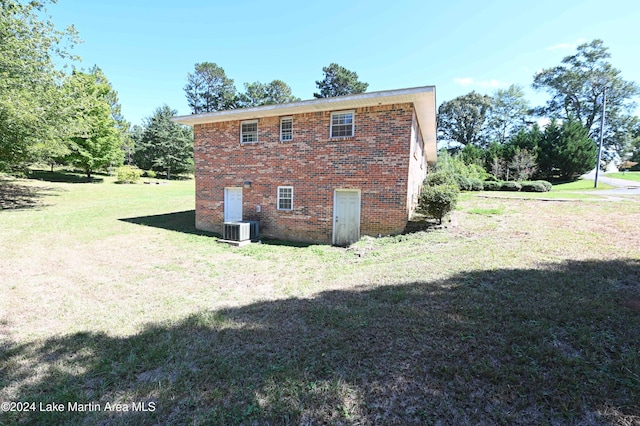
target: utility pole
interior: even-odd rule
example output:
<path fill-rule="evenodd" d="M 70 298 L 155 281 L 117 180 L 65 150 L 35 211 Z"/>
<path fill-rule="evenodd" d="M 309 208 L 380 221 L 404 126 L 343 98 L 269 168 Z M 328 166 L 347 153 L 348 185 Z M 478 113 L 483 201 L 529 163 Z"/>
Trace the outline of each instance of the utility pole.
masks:
<path fill-rule="evenodd" d="M 598 180 L 602 153 L 604 130 L 605 120 L 606 98 L 606 87 L 604 87 L 603 91 L 602 110 L 601 121 L 600 138 L 597 159 L 594 184 L 594 188 L 598 188 Z"/>

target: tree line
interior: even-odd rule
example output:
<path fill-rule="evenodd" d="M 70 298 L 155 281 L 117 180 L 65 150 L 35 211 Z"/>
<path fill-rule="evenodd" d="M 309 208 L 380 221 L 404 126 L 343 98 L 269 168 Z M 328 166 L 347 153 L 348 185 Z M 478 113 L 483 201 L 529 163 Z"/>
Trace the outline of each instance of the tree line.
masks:
<path fill-rule="evenodd" d="M 195 63 L 195 70 L 187 76 L 188 82 L 184 89 L 191 112 L 194 114 L 265 105 L 300 101 L 301 99 L 292 95 L 292 88 L 282 80 L 274 80 L 269 83 L 256 82 L 252 83 L 244 83 L 244 92 L 238 92 L 234 84 L 234 80 L 228 77 L 223 68 L 214 63 L 209 62 Z M 368 88 L 368 84 L 359 80 L 357 73 L 335 63 L 331 63 L 328 67 L 323 67 L 324 79 L 315 82 L 319 92 L 314 94 L 314 98 L 322 98 L 362 93 Z"/>
<path fill-rule="evenodd" d="M 117 94 L 105 74 L 97 65 L 87 70 L 78 70 L 75 65 L 81 59 L 69 52 L 80 40 L 73 26 L 60 30 L 49 20 L 45 18 L 47 1 L 32 1 L 25 3 L 14 0 L 2 0 L 0 11 L 0 171 L 19 173 L 28 170 L 28 165 L 37 164 L 65 165 L 83 170 L 90 181 L 94 172 L 123 164 L 126 152 L 133 150 L 133 137 L 130 124 L 123 117 Z M 166 152 L 160 151 L 153 164 L 166 168 L 169 160 L 162 156 Z M 70 73 L 56 66 L 58 62 L 71 67 Z"/>
<path fill-rule="evenodd" d="M 82 169 L 90 179 L 94 171 L 126 164 L 170 175 L 193 171 L 193 129 L 170 121 L 177 111 L 166 105 L 159 107 L 139 126 L 131 126 L 123 117 L 117 94 L 103 71 L 97 65 L 88 70 L 79 70 L 74 66 L 80 59 L 69 52 L 80 40 L 73 26 L 60 30 L 49 20 L 45 20 L 47 0 L 24 3 L 17 0 L 2 0 L 0 11 L 0 171 L 22 171 L 32 164 L 67 165 Z M 550 99 L 545 106 L 531 107 L 521 87 L 514 86 L 496 91 L 492 97 L 473 92 L 442 103 L 438 110 L 438 139 L 468 163 L 479 165 L 499 179 L 523 179 L 534 175 L 546 178 L 571 178 L 593 167 L 603 108 L 602 101 L 606 92 L 606 119 L 604 129 L 605 159 L 617 158 L 640 162 L 640 120 L 632 114 L 635 105 L 632 101 L 640 92 L 636 83 L 623 80 L 620 72 L 608 62 L 610 56 L 601 39 L 578 46 L 576 53 L 563 59 L 560 65 L 542 71 L 535 75 L 532 87 L 549 92 Z M 238 91 L 221 66 L 211 62 L 196 63 L 193 72 L 187 74 L 185 93 L 192 114 L 299 101 L 285 81 L 244 83 L 244 91 Z M 322 68 L 323 78 L 315 82 L 318 90 L 313 97 L 320 98 L 362 93 L 368 89 L 368 83 L 360 81 L 357 73 L 335 63 Z M 61 63 L 71 66 L 71 73 L 55 66 Z M 538 124 L 539 118 L 547 118 L 550 122 L 544 126 Z"/>
<path fill-rule="evenodd" d="M 472 92 L 442 103 L 438 109 L 438 139 L 446 143 L 449 151 L 458 155 L 467 163 L 481 165 L 498 179 L 527 179 L 534 176 L 546 179 L 571 179 L 595 167 L 598 141 L 602 130 L 604 144 L 603 155 L 604 162 L 626 160 L 640 162 L 640 120 L 633 113 L 636 104 L 632 101 L 640 94 L 638 84 L 623 79 L 620 71 L 612 66 L 608 60 L 611 56 L 601 39 L 579 45 L 575 54 L 565 57 L 560 65 L 539 71 L 534 77 L 532 88 L 547 91 L 551 99 L 543 106 L 531 107 L 522 87 L 514 85 L 497 91 L 491 96 Z M 606 118 L 602 128 L 602 113 Z M 548 121 L 543 127 L 539 121 Z"/>
<path fill-rule="evenodd" d="M 193 171 L 193 130 L 170 120 L 178 112 L 166 105 L 157 108 L 140 125 L 133 126 L 123 118 L 117 94 L 103 71 L 97 65 L 87 71 L 75 68 L 80 58 L 69 52 L 81 40 L 73 26 L 60 30 L 48 19 L 46 7 L 50 0 L 23 2 L 16 0 L 2 0 L 0 11 L 0 171 L 17 173 L 24 172 L 32 164 L 58 165 L 64 165 L 82 169 L 90 180 L 95 171 L 118 167 L 123 164 L 134 165 L 144 170 L 162 173 L 166 176 Z M 285 81 L 277 80 L 267 83 L 244 83 L 244 92 L 239 92 L 220 66 L 210 62 L 195 64 L 195 71 L 187 75 L 186 96 L 192 112 L 198 113 L 279 103 L 299 101 Z M 359 81 L 356 73 L 335 63 L 323 68 L 325 79 L 315 82 L 320 91 L 313 96 L 324 97 L 364 92 L 369 84 Z M 66 66 L 73 71 L 64 72 Z M 62 69 L 55 64 L 65 64 Z"/>

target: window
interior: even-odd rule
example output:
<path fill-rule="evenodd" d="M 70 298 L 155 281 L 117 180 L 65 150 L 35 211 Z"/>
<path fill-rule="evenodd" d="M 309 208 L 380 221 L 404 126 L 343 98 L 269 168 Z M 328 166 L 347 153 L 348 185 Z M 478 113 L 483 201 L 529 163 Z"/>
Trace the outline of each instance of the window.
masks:
<path fill-rule="evenodd" d="M 293 204 L 292 206 L 293 198 L 293 186 L 279 186 L 278 189 L 278 203 L 277 210 L 293 210 Z"/>
<path fill-rule="evenodd" d="M 258 120 L 253 120 L 251 121 L 245 121 L 241 122 L 241 137 L 240 139 L 241 143 L 251 143 L 258 142 Z"/>
<path fill-rule="evenodd" d="M 347 137 L 352 137 L 354 134 L 354 111 L 348 111 L 346 112 L 339 112 L 331 113 L 331 123 L 330 134 L 332 138 Z"/>
<path fill-rule="evenodd" d="M 291 141 L 293 138 L 293 117 L 282 117 L 280 120 L 280 141 Z"/>

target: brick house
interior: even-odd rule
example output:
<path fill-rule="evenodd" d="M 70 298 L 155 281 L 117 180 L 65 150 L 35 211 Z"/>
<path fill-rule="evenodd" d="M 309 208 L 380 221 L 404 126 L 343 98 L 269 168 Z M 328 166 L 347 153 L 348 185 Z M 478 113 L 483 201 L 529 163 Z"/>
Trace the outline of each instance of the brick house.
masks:
<path fill-rule="evenodd" d="M 403 231 L 410 216 L 416 207 L 420 186 L 426 175 L 428 166 L 436 162 L 435 86 L 384 91 L 175 117 L 176 122 L 193 126 L 195 139 L 196 225 L 198 229 L 221 233 L 223 222 L 243 220 L 259 221 L 260 232 L 264 237 L 287 240 L 347 245 L 358 240 L 361 235 L 395 234 Z"/>

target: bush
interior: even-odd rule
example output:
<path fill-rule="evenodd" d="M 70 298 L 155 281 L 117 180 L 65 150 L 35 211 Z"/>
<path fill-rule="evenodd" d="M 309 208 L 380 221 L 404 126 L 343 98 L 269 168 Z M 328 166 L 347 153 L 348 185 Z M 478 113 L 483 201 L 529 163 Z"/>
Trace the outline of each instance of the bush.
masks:
<path fill-rule="evenodd" d="M 533 181 L 539 183 L 545 188 L 545 192 L 551 191 L 553 186 L 550 182 L 543 180 L 536 180 L 538 181 Z"/>
<path fill-rule="evenodd" d="M 428 215 L 438 220 L 440 225 L 442 222 L 442 218 L 454 209 L 457 202 L 459 191 L 457 185 L 453 184 L 441 184 L 443 185 L 427 186 L 424 187 L 419 199 L 418 211 Z"/>
<path fill-rule="evenodd" d="M 156 178 L 157 175 L 155 171 L 151 170 L 148 170 L 143 174 L 147 177 L 152 178 Z"/>
<path fill-rule="evenodd" d="M 496 182 L 499 180 L 493 175 L 490 175 L 485 178 L 485 182 L 489 181 Z"/>
<path fill-rule="evenodd" d="M 424 181 L 424 185 L 428 186 L 447 185 L 456 185 L 456 179 L 452 173 L 445 171 L 437 171 L 428 174 Z"/>
<path fill-rule="evenodd" d="M 503 182 L 499 181 L 485 181 L 483 184 L 483 190 L 488 191 L 497 191 L 501 189 L 501 186 Z"/>
<path fill-rule="evenodd" d="M 520 182 L 521 190 L 521 191 L 526 192 L 547 192 L 546 188 L 542 183 L 534 181 L 523 181 L 525 182 Z"/>
<path fill-rule="evenodd" d="M 474 178 L 470 178 L 469 180 L 468 178 L 470 185 L 470 190 L 475 191 L 482 191 L 484 188 L 483 183 L 480 179 Z"/>
<path fill-rule="evenodd" d="M 133 183 L 137 182 L 140 178 L 142 174 L 142 170 L 132 166 L 121 166 L 116 170 L 117 180 L 118 183 Z"/>
<path fill-rule="evenodd" d="M 519 183 L 511 181 L 506 181 L 501 183 L 500 190 L 503 191 L 520 191 L 521 187 Z"/>
<path fill-rule="evenodd" d="M 470 180 L 462 175 L 458 174 L 455 174 L 454 177 L 459 189 L 462 191 L 468 191 L 472 190 L 472 186 Z"/>

